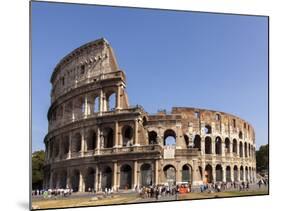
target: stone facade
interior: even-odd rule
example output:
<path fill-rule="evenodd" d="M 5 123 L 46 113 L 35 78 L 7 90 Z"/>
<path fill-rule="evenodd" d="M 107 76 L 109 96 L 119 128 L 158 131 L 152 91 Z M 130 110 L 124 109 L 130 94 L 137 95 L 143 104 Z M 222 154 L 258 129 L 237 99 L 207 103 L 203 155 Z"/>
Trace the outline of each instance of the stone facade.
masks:
<path fill-rule="evenodd" d="M 168 184 L 172 185 L 188 181 L 194 185 L 222 181 L 226 182 L 237 181 L 245 181 L 254 182 L 256 177 L 255 142 L 254 130 L 249 123 L 235 116 L 222 112 L 196 108 L 174 107 L 171 112 L 161 111 L 153 115 L 148 114 L 141 106 L 130 106 L 126 90 L 126 77 L 124 72 L 119 69 L 114 53 L 108 42 L 102 38 L 79 47 L 62 59 L 56 67 L 51 77 L 52 88 L 51 95 L 51 105 L 48 112 L 49 129 L 44 141 L 46 149 L 46 157 L 44 169 L 44 188 L 64 188 L 68 187 L 80 192 L 91 190 L 101 191 L 106 188 L 123 189 L 130 189 L 137 186 L 159 184 Z"/>

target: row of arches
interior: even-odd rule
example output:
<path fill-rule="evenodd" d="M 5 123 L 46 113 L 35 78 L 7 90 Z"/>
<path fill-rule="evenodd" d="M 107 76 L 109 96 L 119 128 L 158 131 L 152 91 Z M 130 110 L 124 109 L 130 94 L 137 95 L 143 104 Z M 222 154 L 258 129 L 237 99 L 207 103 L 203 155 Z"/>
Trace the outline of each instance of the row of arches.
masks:
<path fill-rule="evenodd" d="M 204 175 L 202 175 L 202 169 L 203 168 L 199 167 L 201 176 L 204 182 L 207 183 L 217 182 L 221 182 L 225 180 L 227 182 L 234 182 L 245 181 L 252 182 L 254 179 L 255 175 L 255 169 L 251 167 L 245 166 L 245 167 L 241 165 L 240 168 L 236 165 L 232 168 L 230 166 L 226 166 L 224 170 L 221 164 L 217 164 L 213 169 L 212 165 L 208 164 L 205 168 L 204 171 Z"/>
<path fill-rule="evenodd" d="M 118 107 L 118 105 L 117 92 L 113 91 L 114 90 L 109 90 L 109 91 L 102 93 L 102 95 L 99 93 L 97 94 L 93 94 L 85 96 L 79 96 L 74 99 L 73 99 L 62 104 L 52 110 L 49 117 L 50 123 L 57 121 L 55 120 L 60 120 L 64 119 L 66 120 L 80 118 L 81 116 L 88 115 L 96 113 L 103 111 L 111 111 Z"/>
<path fill-rule="evenodd" d="M 204 149 L 201 148 L 202 143 L 201 136 L 199 135 L 195 135 L 193 143 L 191 143 L 189 138 L 185 133 L 184 138 L 185 144 L 187 148 L 193 147 L 199 149 L 199 151 L 204 150 L 205 155 L 206 154 L 214 154 L 221 155 L 224 149 L 225 154 L 226 153 L 231 153 L 231 152 L 238 155 L 238 152 L 240 157 L 254 157 L 255 155 L 255 147 L 249 143 L 238 141 L 234 138 L 231 142 L 229 138 L 225 138 L 224 143 L 225 147 L 223 148 L 223 143 L 222 139 L 218 136 L 216 137 L 214 143 L 215 145 L 214 150 L 212 146 L 213 142 L 211 137 L 210 136 L 206 136 L 204 140 Z M 169 129 L 164 132 L 163 143 L 163 145 L 176 145 L 176 138 L 177 138 L 176 134 L 173 130 Z M 149 144 L 154 144 L 159 143 L 159 139 L 160 139 L 155 131 L 149 131 L 148 134 Z"/>
<path fill-rule="evenodd" d="M 60 153 L 61 155 L 65 155 L 70 152 L 77 153 L 82 151 L 82 144 L 83 138 L 81 132 L 77 132 L 72 135 L 63 135 L 60 139 L 56 138 L 51 139 L 46 145 L 50 145 L 48 154 L 49 152 L 49 158 L 54 157 L 58 157 Z M 112 148 L 115 143 L 115 131 L 110 127 L 104 127 L 100 132 L 99 137 L 97 130 L 93 129 L 88 130 L 85 135 L 85 151 L 89 151 L 94 150 L 98 148 Z M 133 145 L 134 131 L 133 127 L 129 125 L 122 126 L 121 132 L 122 136 L 121 137 L 121 142 L 122 146 L 128 147 Z M 97 145 L 100 141 L 100 146 Z M 48 146 L 45 148 L 48 149 Z"/>

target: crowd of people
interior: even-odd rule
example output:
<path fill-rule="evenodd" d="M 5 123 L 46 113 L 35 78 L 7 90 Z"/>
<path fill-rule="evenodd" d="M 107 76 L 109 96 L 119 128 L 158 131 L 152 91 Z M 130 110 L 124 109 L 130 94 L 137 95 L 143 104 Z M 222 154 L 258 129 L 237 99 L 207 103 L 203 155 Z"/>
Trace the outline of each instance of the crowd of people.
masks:
<path fill-rule="evenodd" d="M 183 184 L 174 186 L 164 185 L 159 185 L 147 186 L 143 186 L 139 188 L 136 188 L 141 198 L 156 198 L 157 200 L 162 197 L 169 196 L 176 196 L 176 198 L 179 193 L 187 193 L 191 191 L 191 185 L 189 184 Z"/>
<path fill-rule="evenodd" d="M 63 197 L 70 196 L 72 194 L 73 190 L 74 189 L 66 188 L 65 189 L 59 188 L 61 189 L 56 189 L 40 190 L 32 190 L 32 196 L 43 196 L 43 198 L 52 198 Z"/>

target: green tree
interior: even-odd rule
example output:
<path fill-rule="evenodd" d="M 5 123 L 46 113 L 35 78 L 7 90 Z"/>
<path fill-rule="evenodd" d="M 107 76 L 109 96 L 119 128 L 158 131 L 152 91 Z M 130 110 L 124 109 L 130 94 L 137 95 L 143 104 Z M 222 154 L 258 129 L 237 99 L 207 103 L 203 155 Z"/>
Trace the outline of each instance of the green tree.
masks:
<path fill-rule="evenodd" d="M 259 150 L 256 151 L 256 159 L 257 171 L 260 172 L 266 170 L 268 171 L 269 159 L 269 148 L 267 143 L 266 145 L 264 145 L 260 146 Z"/>
<path fill-rule="evenodd" d="M 42 189 L 43 185 L 43 169 L 45 156 L 45 152 L 42 150 L 38 151 L 36 151 L 32 153 L 32 189 Z"/>

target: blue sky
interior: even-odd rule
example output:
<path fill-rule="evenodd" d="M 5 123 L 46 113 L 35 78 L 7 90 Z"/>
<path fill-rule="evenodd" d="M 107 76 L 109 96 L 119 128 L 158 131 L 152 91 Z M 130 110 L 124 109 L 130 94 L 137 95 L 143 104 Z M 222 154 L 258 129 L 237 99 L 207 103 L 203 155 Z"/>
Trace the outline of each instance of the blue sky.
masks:
<path fill-rule="evenodd" d="M 267 143 L 268 125 L 268 78 L 267 71 L 268 61 L 267 54 L 268 44 L 267 17 L 230 15 L 190 12 L 181 12 L 158 10 L 139 9 L 51 3 L 32 2 L 32 131 L 32 151 L 44 148 L 43 141 L 48 129 L 47 113 L 50 102 L 50 77 L 54 68 L 61 58 L 74 49 L 87 42 L 103 37 L 109 41 L 115 52 L 120 69 L 125 71 L 127 78 L 127 91 L 131 105 L 141 104 L 148 113 L 156 113 L 158 109 L 165 109 L 169 110 L 174 106 L 196 107 L 222 111 L 236 115 L 250 122 L 255 129 L 257 146 Z"/>

